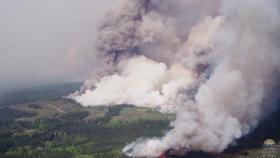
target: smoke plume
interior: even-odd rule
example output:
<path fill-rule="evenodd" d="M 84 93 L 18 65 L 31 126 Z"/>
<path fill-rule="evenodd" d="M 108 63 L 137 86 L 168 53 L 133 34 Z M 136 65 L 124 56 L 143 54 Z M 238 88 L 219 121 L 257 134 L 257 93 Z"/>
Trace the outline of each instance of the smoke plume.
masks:
<path fill-rule="evenodd" d="M 176 120 L 169 125 L 173 128 L 161 138 L 141 139 L 127 145 L 123 150 L 128 156 L 139 157 L 156 157 L 166 150 L 186 147 L 192 150 L 200 150 L 208 152 L 221 152 L 237 139 L 246 134 L 257 125 L 259 121 L 275 108 L 274 103 L 276 99 L 273 94 L 276 89 L 280 66 L 280 45 L 280 17 L 278 0 L 257 0 L 253 1 L 231 0 L 220 1 L 216 0 L 205 1 L 201 0 L 126 0 L 121 7 L 108 15 L 100 26 L 97 47 L 100 59 L 104 60 L 105 67 L 94 73 L 92 78 L 88 79 L 80 91 L 70 96 L 83 105 L 90 106 L 120 104 L 124 103 L 157 108 L 162 111 L 169 111 L 176 112 Z"/>

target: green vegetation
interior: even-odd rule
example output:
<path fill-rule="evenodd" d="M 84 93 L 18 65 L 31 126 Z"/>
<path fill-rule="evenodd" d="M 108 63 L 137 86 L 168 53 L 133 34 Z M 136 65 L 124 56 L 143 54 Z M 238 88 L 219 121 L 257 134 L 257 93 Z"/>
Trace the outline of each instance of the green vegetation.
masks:
<path fill-rule="evenodd" d="M 64 96 L 77 90 L 80 84 L 63 84 L 59 85 L 25 90 L 19 92 L 15 92 L 0 96 L 0 158 L 125 158 L 125 156 L 121 151 L 125 144 L 142 137 L 151 137 L 160 136 L 169 129 L 169 122 L 175 118 L 175 114 L 163 114 L 152 109 L 135 107 L 128 105 L 93 107 L 83 107 L 70 100 L 60 99 Z M 236 145 L 231 147 L 221 154 L 209 154 L 201 152 L 195 153 L 189 152 L 186 157 L 191 158 L 211 158 L 264 158 L 264 150 L 262 146 L 264 140 L 270 138 L 274 140 L 280 140 L 280 111 L 278 110 L 260 124 L 253 132 L 241 139 L 236 141 Z M 280 149 L 276 153 L 276 157 L 280 157 Z"/>
<path fill-rule="evenodd" d="M 63 83 L 51 85 L 44 86 L 40 87 L 28 88 L 20 90 L 10 92 L 2 94 L 0 94 L 0 106 L 5 105 L 15 104 L 40 100 L 55 100 L 60 99 L 67 95 L 72 93 L 79 89 L 81 87 L 82 83 L 78 82 L 79 83 Z"/>
<path fill-rule="evenodd" d="M 3 119 L 0 125 L 0 157 L 3 158 L 76 158 L 124 158 L 125 156 L 121 151 L 125 144 L 134 140 L 140 137 L 151 137 L 163 135 L 163 131 L 168 129 L 169 121 L 175 117 L 171 114 L 164 114 L 145 108 L 138 108 L 127 105 L 107 107 L 92 107 L 84 108 L 70 101 L 64 100 L 59 100 L 55 101 L 42 101 L 13 105 L 7 106 L 0 108 L 0 117 L 4 113 L 12 110 L 19 114 L 9 118 L 9 120 Z"/>

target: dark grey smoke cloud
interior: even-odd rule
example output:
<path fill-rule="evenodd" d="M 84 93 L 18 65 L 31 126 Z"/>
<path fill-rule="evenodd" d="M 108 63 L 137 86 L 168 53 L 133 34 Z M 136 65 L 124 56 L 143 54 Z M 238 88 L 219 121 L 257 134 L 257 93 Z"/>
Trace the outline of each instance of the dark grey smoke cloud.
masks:
<path fill-rule="evenodd" d="M 0 0 L 0 90 L 32 85 L 52 82 L 73 81 L 81 80 L 99 64 L 95 57 L 94 43 L 96 36 L 96 28 L 101 18 L 107 9 L 114 5 L 115 1 L 111 0 L 103 1 L 99 0 L 25 0 Z"/>

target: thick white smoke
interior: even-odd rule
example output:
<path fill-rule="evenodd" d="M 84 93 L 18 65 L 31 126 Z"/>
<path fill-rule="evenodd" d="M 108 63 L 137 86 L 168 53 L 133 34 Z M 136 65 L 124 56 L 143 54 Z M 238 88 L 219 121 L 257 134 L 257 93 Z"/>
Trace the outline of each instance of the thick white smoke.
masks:
<path fill-rule="evenodd" d="M 187 88 L 192 82 L 192 77 L 190 72 L 185 70 L 182 66 L 178 65 L 173 65 L 169 68 L 163 63 L 158 63 L 143 56 L 139 56 L 131 58 L 122 61 L 117 65 L 121 72 L 117 74 L 106 76 L 100 79 L 99 82 L 95 84 L 96 89 L 92 90 L 86 90 L 84 94 L 80 96 L 76 96 L 75 99 L 83 105 L 101 105 L 124 104 L 133 104 L 137 106 L 158 107 L 163 110 L 167 111 L 174 111 L 173 102 L 176 98 L 178 93 L 181 88 Z"/>
<path fill-rule="evenodd" d="M 275 89 L 280 67 L 280 30 L 280 8 L 278 0 L 257 0 L 253 1 L 231 0 L 218 1 L 214 0 L 205 1 L 181 0 L 172 1 L 162 0 L 129 0 L 124 2 L 124 7 L 122 11 L 111 14 L 102 26 L 100 32 L 100 40 L 97 46 L 100 53 L 104 55 L 111 68 L 104 70 L 106 75 L 96 75 L 86 83 L 83 89 L 71 97 L 84 105 L 118 104 L 127 103 L 139 106 L 158 107 L 163 111 L 176 111 L 176 120 L 171 123 L 172 130 L 165 134 L 162 138 L 142 139 L 127 145 L 123 150 L 127 155 L 137 157 L 156 157 L 166 150 L 186 147 L 192 150 L 201 150 L 211 152 L 220 152 L 227 148 L 232 142 L 248 132 L 257 125 L 261 118 L 274 109 L 272 93 Z M 201 11 L 197 5 L 203 6 Z"/>
<path fill-rule="evenodd" d="M 132 104 L 138 106 L 145 106 L 157 108 L 163 111 L 170 111 L 174 112 L 182 100 L 178 96 L 189 89 L 194 89 L 195 85 L 198 81 L 202 72 L 207 68 L 207 54 L 214 48 L 211 44 L 212 37 L 215 31 L 222 22 L 222 18 L 218 17 L 214 19 L 207 15 L 215 14 L 214 5 L 209 3 L 204 4 L 204 0 L 194 1 L 181 1 L 173 2 L 165 0 L 161 1 L 156 0 L 152 1 L 148 0 L 125 0 L 121 9 L 109 14 L 100 27 L 97 48 L 99 55 L 106 65 L 93 74 L 93 77 L 87 80 L 81 90 L 81 91 L 70 96 L 83 105 L 90 106 L 121 104 Z M 191 6 L 206 5 L 210 8 L 204 7 L 199 11 Z M 186 18 L 185 14 L 191 14 L 197 18 Z M 186 62 L 182 59 L 190 59 L 190 62 Z M 184 10 L 182 6 L 188 7 L 188 10 Z M 203 19 L 203 23 L 198 21 Z M 184 29 L 182 25 L 186 26 Z"/>

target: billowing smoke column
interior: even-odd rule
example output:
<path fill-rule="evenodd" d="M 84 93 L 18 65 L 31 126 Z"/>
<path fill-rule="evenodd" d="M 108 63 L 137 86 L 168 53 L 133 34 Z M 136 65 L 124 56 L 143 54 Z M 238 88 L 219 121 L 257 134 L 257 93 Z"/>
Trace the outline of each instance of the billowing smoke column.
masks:
<path fill-rule="evenodd" d="M 70 96 L 83 105 L 92 106 L 124 103 L 158 108 L 162 111 L 171 111 L 176 112 L 176 120 L 171 123 L 172 130 L 166 133 L 162 138 L 140 139 L 126 146 L 123 150 L 127 155 L 137 157 L 156 157 L 166 150 L 186 147 L 192 150 L 201 150 L 209 152 L 220 152 L 227 148 L 232 142 L 248 132 L 257 125 L 260 120 L 274 108 L 275 97 L 273 93 L 276 89 L 280 66 L 280 15 L 279 11 L 280 5 L 278 0 L 256 0 L 252 1 L 234 0 L 210 0 L 206 1 L 202 0 L 128 0 L 123 3 L 122 10 L 109 14 L 105 21 L 101 26 L 99 40 L 97 47 L 100 56 L 108 65 L 98 73 L 94 73 L 92 78 L 87 81 L 81 91 Z"/>
<path fill-rule="evenodd" d="M 90 106 L 120 104 L 133 104 L 137 106 L 142 106 L 155 107 L 162 111 L 170 111 L 174 112 L 187 91 L 193 93 L 197 84 L 205 75 L 201 75 L 207 68 L 208 53 L 212 50 L 211 39 L 214 32 L 221 24 L 222 18 L 218 17 L 214 19 L 208 15 L 216 15 L 216 6 L 217 0 L 214 0 L 210 3 L 203 0 L 187 1 L 151 0 L 125 0 L 120 9 L 108 14 L 106 18 L 99 28 L 99 34 L 97 44 L 98 55 L 105 65 L 92 74 L 93 77 L 86 81 L 80 92 L 70 96 L 83 105 Z M 191 28 L 198 23 L 197 27 Z M 199 23 L 200 19 L 204 21 Z M 185 59 L 189 60 L 186 63 Z"/>

